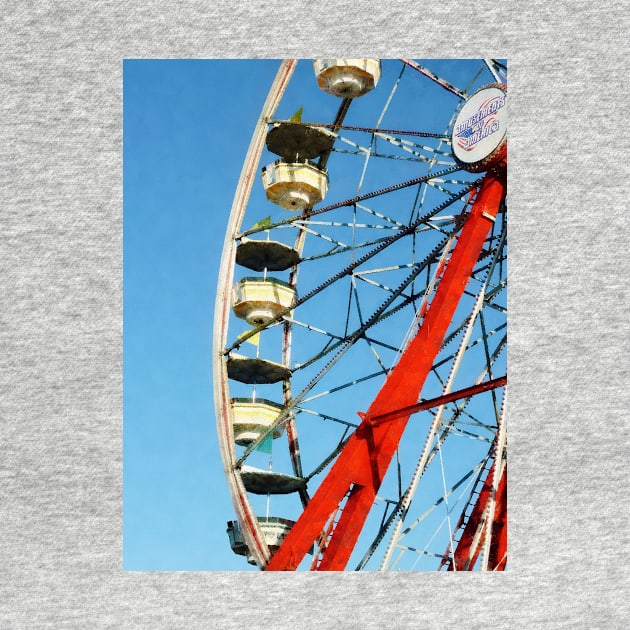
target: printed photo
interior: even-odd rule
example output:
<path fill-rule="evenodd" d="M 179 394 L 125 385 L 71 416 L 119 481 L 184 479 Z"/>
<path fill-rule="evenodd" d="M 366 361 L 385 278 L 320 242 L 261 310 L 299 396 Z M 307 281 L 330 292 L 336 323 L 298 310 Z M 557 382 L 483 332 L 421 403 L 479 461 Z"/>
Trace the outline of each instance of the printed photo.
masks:
<path fill-rule="evenodd" d="M 123 73 L 124 195 L 124 566 L 125 570 L 283 571 L 499 571 L 507 570 L 507 61 L 502 59 L 332 59 L 125 60 Z"/>

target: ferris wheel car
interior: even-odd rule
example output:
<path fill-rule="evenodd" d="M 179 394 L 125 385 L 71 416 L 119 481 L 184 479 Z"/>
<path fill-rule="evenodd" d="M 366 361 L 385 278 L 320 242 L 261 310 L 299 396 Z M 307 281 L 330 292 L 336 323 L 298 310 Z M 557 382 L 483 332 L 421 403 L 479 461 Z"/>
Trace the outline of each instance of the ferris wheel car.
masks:
<path fill-rule="evenodd" d="M 236 264 L 243 266 L 258 272 L 266 271 L 283 271 L 297 264 L 300 259 L 299 253 L 296 249 L 278 241 L 268 240 L 263 241 L 243 237 L 237 248 L 235 260 Z"/>
<path fill-rule="evenodd" d="M 234 398 L 231 402 L 234 436 L 235 443 L 246 446 L 258 439 L 264 431 L 271 427 L 282 411 L 284 407 L 266 399 Z M 273 438 L 280 437 L 282 430 L 278 426 L 272 433 Z"/>
<path fill-rule="evenodd" d="M 278 517 L 258 517 L 258 523 L 268 548 L 272 554 L 276 551 L 294 524 L 294 521 Z M 250 553 L 238 521 L 229 521 L 226 525 L 231 547 L 235 554 L 246 556 L 248 563 L 255 565 L 257 561 Z"/>
<path fill-rule="evenodd" d="M 269 470 L 265 470 L 249 466 L 243 466 L 241 469 L 241 475 L 246 491 L 256 494 L 287 494 L 296 492 L 306 487 L 306 480 L 295 476 L 279 472 Z"/>
<path fill-rule="evenodd" d="M 264 278 L 248 277 L 240 280 L 234 287 L 234 299 L 233 310 L 236 316 L 246 320 L 249 324 L 257 326 L 267 324 L 295 302 L 296 292 L 287 282 L 274 278 Z"/>
<path fill-rule="evenodd" d="M 356 98 L 365 94 L 374 88 L 380 79 L 381 71 L 379 59 L 318 59 L 313 62 L 315 74 L 320 88 L 331 95 L 343 98 Z"/>
<path fill-rule="evenodd" d="M 273 361 L 259 358 L 250 358 L 234 354 L 231 354 L 227 360 L 226 365 L 226 373 L 228 378 L 242 383 L 251 384 L 270 384 L 277 383 L 290 378 L 291 372 L 287 366 Z"/>
<path fill-rule="evenodd" d="M 279 160 L 262 169 L 262 182 L 268 200 L 288 210 L 301 211 L 322 201 L 328 191 L 328 176 L 325 170 L 321 170 L 306 160 L 302 162 L 290 163 Z"/>
<path fill-rule="evenodd" d="M 281 121 L 274 124 L 268 133 L 266 139 L 266 145 L 269 151 L 280 156 L 287 162 L 296 162 L 300 159 L 314 159 L 331 150 L 337 135 L 325 128 L 288 121 Z"/>

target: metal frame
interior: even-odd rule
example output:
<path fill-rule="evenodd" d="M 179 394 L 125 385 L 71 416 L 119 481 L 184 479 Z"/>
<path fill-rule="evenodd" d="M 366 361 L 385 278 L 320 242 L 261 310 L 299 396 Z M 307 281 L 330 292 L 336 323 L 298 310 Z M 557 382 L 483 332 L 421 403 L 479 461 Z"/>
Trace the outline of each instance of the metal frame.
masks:
<path fill-rule="evenodd" d="M 265 570 L 295 570 L 310 548 L 320 537 L 326 526 L 339 511 L 341 502 L 347 498 L 338 521 L 334 525 L 316 570 L 343 570 L 346 565 L 411 414 L 399 410 L 414 406 L 442 343 L 449 325 L 479 256 L 488 232 L 495 219 L 505 195 L 505 169 L 498 173 L 487 174 L 484 179 L 422 324 L 362 419 L 362 423 L 348 441 L 328 474 Z"/>
<path fill-rule="evenodd" d="M 341 570 L 345 567 L 411 414 L 506 385 L 506 376 L 494 379 L 488 363 L 490 380 L 451 393 L 447 388 L 442 396 L 418 403 L 418 397 L 442 344 L 449 340 L 445 335 L 469 279 L 476 276 L 475 266 L 486 243 L 490 228 L 500 210 L 505 193 L 505 159 L 499 169 L 457 193 L 426 216 L 408 225 L 396 226 L 394 235 L 365 244 L 376 246 L 363 257 L 300 298 L 294 307 L 318 294 L 326 286 L 353 271 L 355 267 L 405 235 L 434 228 L 446 235 L 445 242 L 454 238 L 457 228 L 450 234 L 438 226 L 430 224 L 432 216 L 482 183 L 464 223 L 458 241 L 446 266 L 440 261 L 439 280 L 430 305 L 424 300 L 418 314 L 421 326 L 393 369 L 353 435 L 344 437 L 326 462 L 336 461 L 311 500 L 304 488 L 299 492 L 304 511 L 272 559 L 240 475 L 240 466 L 247 456 L 279 424 L 286 428 L 294 475 L 303 478 L 294 414 L 307 391 L 293 397 L 290 380 L 283 380 L 283 393 L 286 409 L 276 423 L 237 459 L 233 437 L 231 408 L 225 356 L 260 329 L 240 335 L 238 341 L 226 348 L 227 328 L 237 238 L 262 230 L 240 231 L 269 125 L 298 60 L 284 60 L 281 65 L 257 123 L 241 173 L 227 228 L 218 283 L 213 348 L 215 405 L 221 454 L 235 511 L 250 554 L 258 566 L 267 570 L 293 570 L 316 542 L 319 550 L 311 568 L 315 570 Z M 448 549 L 452 560 L 449 570 L 459 570 L 484 550 L 484 568 L 505 568 L 506 466 L 496 470 L 492 465 L 473 510 L 479 519 L 469 518 L 456 549 Z M 300 228 L 296 248 L 300 253 L 310 217 L 344 206 L 359 206 L 361 201 L 420 183 L 434 185 L 432 181 L 454 172 L 462 167 L 456 166 L 314 210 L 310 208 L 286 220 L 265 226 L 265 229 L 294 226 Z M 393 294 L 380 311 L 347 338 L 353 343 L 357 335 L 368 340 L 367 329 L 380 318 L 385 318 L 419 296 L 403 294 L 404 284 L 395 291 L 370 281 Z M 289 364 L 293 322 L 287 309 L 271 322 L 283 324 L 283 362 Z M 345 98 L 333 123 L 322 127 L 365 131 L 369 128 L 344 127 L 343 121 L 351 101 Z M 413 62 L 401 61 L 451 91 L 456 90 Z M 501 457 L 505 436 L 504 424 L 499 423 L 496 452 Z M 410 282 L 437 254 L 433 251 L 422 264 L 415 263 Z M 338 350 L 330 365 L 345 351 L 340 338 L 327 351 Z M 386 310 L 396 296 L 404 297 L 404 304 Z M 291 271 L 289 284 L 297 284 L 297 265 Z M 484 351 L 489 354 L 482 317 Z M 331 255 L 341 244 L 332 241 Z M 376 137 L 390 130 L 373 130 Z M 411 131 L 412 135 L 442 136 Z M 457 96 L 465 99 L 465 92 L 454 91 Z M 319 161 L 325 165 L 328 152 Z M 307 480 L 328 463 L 324 462 Z M 450 192 L 436 184 L 442 193 Z"/>

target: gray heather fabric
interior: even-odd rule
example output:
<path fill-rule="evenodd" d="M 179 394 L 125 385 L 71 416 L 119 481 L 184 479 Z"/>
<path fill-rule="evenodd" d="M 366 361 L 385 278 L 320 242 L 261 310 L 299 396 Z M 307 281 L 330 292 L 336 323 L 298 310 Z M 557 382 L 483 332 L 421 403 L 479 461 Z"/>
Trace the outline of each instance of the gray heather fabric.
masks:
<path fill-rule="evenodd" d="M 0 461 L 0 627 L 5 628 L 384 628 L 628 628 L 628 581 L 628 262 L 627 78 L 630 73 L 627 40 L 630 21 L 626 3 L 557 2 L 440 4 L 320 2 L 316 3 L 100 2 L 4 2 L 0 61 L 2 117 L 1 168 L 2 324 L 0 330 L 2 449 Z M 397 574 L 289 575 L 206 573 L 123 573 L 121 569 L 121 249 L 121 60 L 126 57 L 305 56 L 358 51 L 373 56 L 508 56 L 510 67 L 510 569 L 506 574 L 472 575 Z"/>

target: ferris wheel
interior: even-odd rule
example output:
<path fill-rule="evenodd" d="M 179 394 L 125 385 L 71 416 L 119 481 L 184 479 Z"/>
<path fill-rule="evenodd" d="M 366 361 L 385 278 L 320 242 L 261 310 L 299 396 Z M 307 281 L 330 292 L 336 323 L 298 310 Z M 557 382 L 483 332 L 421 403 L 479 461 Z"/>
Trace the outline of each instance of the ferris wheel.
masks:
<path fill-rule="evenodd" d="M 229 218 L 218 281 L 213 350 L 215 406 L 219 444 L 235 512 L 227 526 L 229 545 L 246 561 L 265 570 L 504 570 L 507 563 L 507 473 L 505 416 L 507 372 L 506 66 L 499 60 L 429 60 L 326 59 L 282 61 L 250 143 Z"/>

